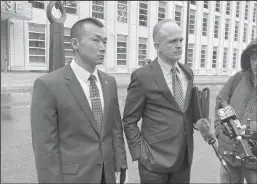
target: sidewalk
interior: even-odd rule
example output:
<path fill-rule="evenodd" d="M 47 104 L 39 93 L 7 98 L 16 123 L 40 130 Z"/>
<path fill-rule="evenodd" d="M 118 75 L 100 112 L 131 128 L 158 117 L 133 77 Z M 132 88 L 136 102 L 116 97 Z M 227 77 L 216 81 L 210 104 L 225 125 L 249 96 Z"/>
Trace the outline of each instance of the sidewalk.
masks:
<path fill-rule="evenodd" d="M 1 73 L 1 93 L 12 92 L 27 92 L 31 91 L 35 79 L 41 76 L 47 74 L 45 73 L 33 73 L 29 72 L 27 73 L 23 72 L 17 73 L 19 72 L 16 72 L 12 73 L 6 73 L 8 74 Z M 228 80 L 229 76 L 195 76 L 195 82 L 194 80 L 195 85 L 221 85 L 225 83 Z M 109 74 L 113 76 L 114 76 L 117 82 L 118 87 L 121 88 L 127 87 L 130 81 L 130 74 Z"/>

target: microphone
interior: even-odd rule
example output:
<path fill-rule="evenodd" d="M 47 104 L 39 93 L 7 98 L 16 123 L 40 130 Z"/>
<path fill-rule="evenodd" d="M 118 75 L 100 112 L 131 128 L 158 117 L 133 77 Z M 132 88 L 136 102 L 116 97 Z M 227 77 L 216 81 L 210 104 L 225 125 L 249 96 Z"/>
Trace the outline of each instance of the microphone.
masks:
<path fill-rule="evenodd" d="M 221 104 L 220 102 L 220 109 L 218 110 L 218 114 L 221 120 L 221 124 L 228 130 L 228 134 L 230 138 L 237 138 L 235 139 L 239 142 L 243 149 L 243 154 L 241 154 L 241 158 L 245 157 L 250 160 L 254 157 L 254 156 L 250 148 L 246 139 L 243 139 L 239 132 L 239 128 L 241 127 L 241 124 L 237 117 L 235 112 L 232 107 L 227 104 L 226 102 L 222 102 Z M 229 128 L 226 127 L 226 125 L 229 125 Z"/>
<path fill-rule="evenodd" d="M 223 166 L 226 166 L 226 163 L 222 156 L 218 150 L 218 149 L 215 143 L 216 141 L 215 137 L 211 132 L 210 128 L 210 124 L 207 119 L 202 119 L 198 120 L 196 124 L 203 138 L 208 144 L 212 145 L 213 148 L 217 156 L 221 162 Z"/>

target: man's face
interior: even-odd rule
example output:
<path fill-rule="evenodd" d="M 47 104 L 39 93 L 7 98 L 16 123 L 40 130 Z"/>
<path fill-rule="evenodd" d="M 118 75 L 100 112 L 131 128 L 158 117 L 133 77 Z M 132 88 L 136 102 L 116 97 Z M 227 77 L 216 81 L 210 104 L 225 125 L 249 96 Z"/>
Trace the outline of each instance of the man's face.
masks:
<path fill-rule="evenodd" d="M 257 52 L 256 51 L 252 51 L 254 52 L 251 52 L 250 57 L 251 68 L 253 72 L 253 75 L 254 73 L 256 77 L 257 75 Z"/>
<path fill-rule="evenodd" d="M 176 24 L 172 22 L 168 22 L 164 24 L 163 25 L 160 31 L 160 40 L 159 44 L 157 44 L 156 48 L 159 53 L 162 57 L 168 61 L 177 61 L 180 59 L 181 59 L 182 52 L 182 48 L 183 34 L 181 28 Z"/>
<path fill-rule="evenodd" d="M 91 66 L 95 66 L 103 63 L 106 50 L 107 38 L 103 28 L 97 26 L 92 24 L 84 24 L 82 28 L 83 30 L 79 33 L 82 33 L 80 35 L 73 44 L 74 45 L 73 47 L 79 55 L 83 62 L 85 62 Z"/>

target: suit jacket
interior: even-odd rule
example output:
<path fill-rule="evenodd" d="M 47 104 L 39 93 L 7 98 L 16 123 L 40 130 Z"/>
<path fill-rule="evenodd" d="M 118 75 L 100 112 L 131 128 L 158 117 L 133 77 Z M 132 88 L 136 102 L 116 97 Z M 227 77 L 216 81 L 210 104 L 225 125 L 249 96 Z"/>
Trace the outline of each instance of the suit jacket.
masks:
<path fill-rule="evenodd" d="M 35 157 L 38 179 L 40 183 L 100 183 L 104 164 L 105 179 L 107 183 L 115 183 L 115 171 L 120 171 L 120 168 L 127 168 L 126 154 L 124 145 L 123 130 L 118 102 L 116 81 L 113 77 L 103 72 L 98 71 L 100 80 L 102 85 L 104 101 L 104 114 L 101 134 L 97 132 L 92 112 L 87 99 L 79 82 L 69 64 L 62 68 L 37 79 L 34 84 L 31 108 L 31 118 L 32 140 Z"/>
<path fill-rule="evenodd" d="M 193 133 L 192 110 L 190 102 L 193 85 L 193 73 L 191 69 L 185 65 L 178 63 L 183 70 L 187 75 L 189 80 L 186 94 L 184 110 L 180 110 L 179 106 L 175 100 L 167 85 L 157 59 L 155 59 L 152 63 L 148 65 L 135 70 L 131 76 L 131 81 L 128 87 L 123 119 L 124 129 L 130 151 L 133 161 L 139 159 L 140 163 L 146 167 L 150 171 L 161 173 L 174 172 L 179 169 L 184 159 L 184 155 L 183 154 L 187 147 L 189 166 L 192 162 L 193 148 Z M 137 124 L 137 123 L 142 118 L 141 132 Z"/>

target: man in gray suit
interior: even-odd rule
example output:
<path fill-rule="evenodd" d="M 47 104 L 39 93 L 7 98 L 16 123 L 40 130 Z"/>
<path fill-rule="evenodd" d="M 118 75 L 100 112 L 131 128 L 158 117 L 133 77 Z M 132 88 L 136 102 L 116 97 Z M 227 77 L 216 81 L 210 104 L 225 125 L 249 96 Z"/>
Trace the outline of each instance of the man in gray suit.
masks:
<path fill-rule="evenodd" d="M 183 34 L 181 28 L 173 21 L 168 18 L 157 23 L 153 30 L 153 34 L 154 46 L 157 51 L 158 56 L 153 62 L 148 65 L 135 70 L 131 76 L 131 81 L 128 88 L 123 119 L 124 129 L 130 151 L 133 161 L 138 160 L 138 164 L 140 177 L 142 183 L 189 183 L 193 152 L 193 129 L 191 100 L 194 76 L 192 70 L 187 66 L 178 62 L 181 57 L 182 51 L 182 46 Z M 137 125 L 138 121 L 142 118 L 141 132 Z"/>
<path fill-rule="evenodd" d="M 92 18 L 86 18 L 75 23 L 71 29 L 71 45 L 74 51 L 75 57 L 69 64 L 55 71 L 37 79 L 34 84 L 31 108 L 31 118 L 32 140 L 39 183 L 116 183 L 115 174 L 122 172 L 123 177 L 127 166 L 126 154 L 124 144 L 123 131 L 117 95 L 117 87 L 115 78 L 101 71 L 96 69 L 96 65 L 103 64 L 107 39 L 104 31 L 104 27 L 102 23 L 96 19 Z"/>

